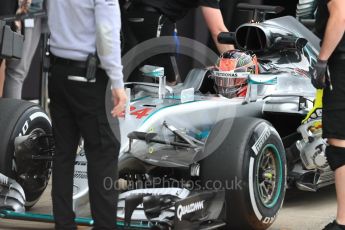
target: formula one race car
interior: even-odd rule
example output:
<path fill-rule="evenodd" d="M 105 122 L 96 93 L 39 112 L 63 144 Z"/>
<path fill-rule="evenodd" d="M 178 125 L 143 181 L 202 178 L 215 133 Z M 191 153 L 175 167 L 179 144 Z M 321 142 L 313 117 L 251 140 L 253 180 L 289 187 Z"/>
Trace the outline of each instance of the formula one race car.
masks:
<path fill-rule="evenodd" d="M 134 82 L 125 84 L 131 96 L 131 101 L 124 115 L 120 120 L 122 146 L 119 163 L 119 180 L 115 184 L 120 191 L 117 217 L 119 226 L 129 229 L 267 229 L 274 222 L 283 203 L 286 188 L 295 186 L 301 190 L 312 191 L 333 183 L 334 179 L 324 154 L 326 141 L 322 138 L 320 92 L 314 104 L 315 91 L 310 82 L 308 71 L 311 64 L 316 59 L 319 48 L 319 39 L 296 20 L 290 16 L 246 24 L 239 27 L 235 33 L 220 34 L 219 40 L 226 44 L 235 41 L 239 51 L 225 52 L 214 67 L 191 70 L 184 83 L 169 87 L 165 85 L 161 67 L 146 66 L 143 70 L 145 74 L 158 76 L 159 84 Z M 52 221 L 52 216 L 24 213 L 25 209 L 35 204 L 47 186 L 50 174 L 53 145 L 49 118 L 42 109 L 32 103 L 1 99 L 0 104 L 0 197 L 1 217 L 42 221 Z M 82 149 L 77 155 L 75 170 L 74 206 L 77 213 L 83 211 L 88 201 L 87 175 L 85 154 Z M 242 5 L 242 8 L 254 10 L 258 16 L 279 11 L 278 7 Z M 91 219 L 76 219 L 81 224 L 92 224 Z"/>

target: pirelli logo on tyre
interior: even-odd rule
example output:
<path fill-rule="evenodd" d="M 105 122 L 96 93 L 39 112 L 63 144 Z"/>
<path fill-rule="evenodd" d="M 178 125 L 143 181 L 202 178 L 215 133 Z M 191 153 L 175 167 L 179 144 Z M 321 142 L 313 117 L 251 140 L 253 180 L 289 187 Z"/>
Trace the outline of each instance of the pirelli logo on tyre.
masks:
<path fill-rule="evenodd" d="M 262 148 L 264 144 L 270 136 L 271 134 L 270 128 L 267 125 L 264 130 L 258 139 L 252 147 L 252 149 L 256 155 L 259 153 Z"/>

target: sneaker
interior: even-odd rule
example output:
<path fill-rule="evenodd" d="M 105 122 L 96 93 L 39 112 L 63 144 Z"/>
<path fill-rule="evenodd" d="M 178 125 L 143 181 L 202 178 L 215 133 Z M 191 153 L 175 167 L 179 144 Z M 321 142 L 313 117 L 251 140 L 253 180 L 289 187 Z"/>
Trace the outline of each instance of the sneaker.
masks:
<path fill-rule="evenodd" d="M 339 225 L 336 221 L 335 219 L 332 223 L 330 223 L 323 228 L 323 230 L 345 230 L 345 225 Z"/>

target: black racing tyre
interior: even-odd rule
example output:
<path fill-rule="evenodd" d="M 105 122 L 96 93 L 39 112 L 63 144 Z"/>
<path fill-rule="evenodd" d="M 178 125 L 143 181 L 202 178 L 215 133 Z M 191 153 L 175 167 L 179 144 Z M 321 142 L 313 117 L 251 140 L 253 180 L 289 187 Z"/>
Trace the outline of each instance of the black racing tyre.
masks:
<path fill-rule="evenodd" d="M 52 130 L 51 123 L 46 113 L 37 105 L 26 101 L 11 99 L 0 99 L 0 129 L 1 133 L 0 144 L 0 173 L 1 173 L 17 181 L 22 187 L 25 193 L 26 199 L 26 207 L 29 208 L 33 206 L 38 200 L 44 191 L 48 183 L 51 172 L 51 161 L 41 160 L 22 159 L 18 165 L 19 156 L 16 156 L 14 142 L 16 137 L 29 135 L 35 132 L 39 132 L 45 135 L 52 135 Z"/>
<path fill-rule="evenodd" d="M 206 152 L 210 141 L 215 138 L 219 138 L 219 131 L 225 127 L 231 127 L 222 143 L 207 157 L 201 161 L 201 178 L 204 183 L 208 183 L 207 189 L 210 189 L 210 181 L 222 183 L 223 188 L 226 192 L 225 204 L 223 209 L 224 219 L 228 226 L 224 229 L 242 230 L 253 229 L 257 230 L 266 229 L 273 223 L 283 203 L 286 187 L 286 160 L 284 148 L 280 137 L 276 130 L 267 121 L 255 118 L 236 118 L 232 120 L 224 120 L 218 123 L 211 132 L 206 143 Z"/>

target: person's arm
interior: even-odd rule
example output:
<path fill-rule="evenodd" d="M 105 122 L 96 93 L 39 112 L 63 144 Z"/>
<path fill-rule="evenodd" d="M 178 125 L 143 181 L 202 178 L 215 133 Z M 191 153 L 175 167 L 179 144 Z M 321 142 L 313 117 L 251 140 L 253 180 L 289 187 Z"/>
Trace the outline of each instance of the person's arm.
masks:
<path fill-rule="evenodd" d="M 327 87 L 326 81 L 327 65 L 328 60 L 338 45 L 344 35 L 345 29 L 345 4 L 344 0 L 330 0 L 328 3 L 328 10 L 330 14 L 323 39 L 321 48 L 317 62 L 310 68 L 311 81 L 314 87 L 318 89 L 322 89 Z M 330 87 L 332 88 L 332 84 Z"/>
<path fill-rule="evenodd" d="M 0 98 L 1 98 L 3 93 L 3 89 L 5 74 L 5 64 L 3 60 L 1 58 L 0 61 Z"/>
<path fill-rule="evenodd" d="M 18 0 L 18 8 L 16 12 L 16 14 L 24 14 L 28 13 L 30 7 L 32 2 L 32 0 Z M 15 25 L 18 33 L 20 33 L 22 31 L 22 27 L 23 25 L 21 21 L 15 21 Z"/>
<path fill-rule="evenodd" d="M 18 8 L 16 14 L 23 14 L 28 13 L 30 6 L 32 2 L 32 0 L 18 0 Z"/>
<path fill-rule="evenodd" d="M 221 53 L 234 49 L 234 46 L 232 45 L 220 44 L 217 39 L 219 33 L 224 32 L 228 32 L 228 30 L 225 25 L 224 22 L 223 17 L 220 10 L 215 8 L 205 6 L 201 6 L 201 9 L 207 25 L 209 29 L 213 39 L 216 45 L 219 52 Z"/>
<path fill-rule="evenodd" d="M 95 0 L 96 35 L 97 53 L 101 64 L 101 68 L 105 70 L 111 82 L 113 99 L 114 101 L 114 108 L 112 112 L 113 117 L 120 115 L 124 111 L 127 98 L 125 94 L 121 58 L 121 43 L 120 39 L 121 21 L 120 9 L 118 0 Z"/>
<path fill-rule="evenodd" d="M 328 7 L 330 15 L 330 16 L 328 20 L 327 25 L 320 52 L 319 57 L 320 60 L 327 61 L 338 45 L 344 35 L 345 29 L 345 1 L 343 0 L 332 0 L 328 2 Z"/>

